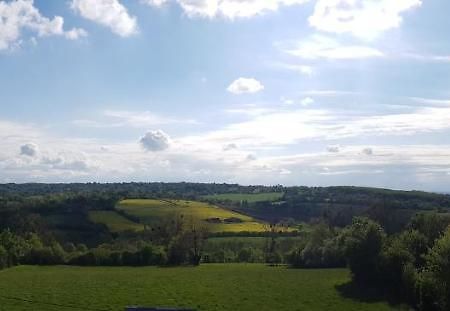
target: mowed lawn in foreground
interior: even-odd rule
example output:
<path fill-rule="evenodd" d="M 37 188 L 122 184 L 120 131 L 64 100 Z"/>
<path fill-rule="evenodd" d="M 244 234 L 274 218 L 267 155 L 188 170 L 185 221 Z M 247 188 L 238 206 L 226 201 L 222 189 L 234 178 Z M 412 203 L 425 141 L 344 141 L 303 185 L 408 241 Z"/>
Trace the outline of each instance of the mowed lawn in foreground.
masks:
<path fill-rule="evenodd" d="M 239 232 L 243 231 L 260 232 L 266 230 L 264 224 L 248 216 L 238 213 L 213 205 L 207 203 L 194 201 L 176 200 L 137 199 L 122 200 L 117 206 L 117 209 L 122 210 L 128 214 L 139 218 L 142 223 L 146 223 L 152 225 L 160 225 L 169 217 L 178 216 L 183 215 L 186 222 L 192 221 L 207 226 L 211 232 Z M 238 218 L 243 222 L 237 223 L 225 223 L 224 220 L 230 218 Z M 206 221 L 211 218 L 219 218 L 223 223 L 211 223 Z"/>
<path fill-rule="evenodd" d="M 0 310 L 5 311 L 32 310 L 36 311 L 77 310 L 63 306 L 77 306 L 81 310 L 123 310 L 126 305 L 185 307 L 208 311 L 217 310 L 225 311 L 252 310 L 321 311 L 325 310 L 340 311 L 378 311 L 399 310 L 383 302 L 366 303 L 342 297 L 336 287 L 349 281 L 349 270 L 341 269 L 319 270 L 296 270 L 283 267 L 271 267 L 254 264 L 211 264 L 198 267 L 158 268 L 154 267 L 142 268 L 114 268 L 108 267 L 92 268 L 70 267 L 38 267 L 22 266 L 0 272 Z M 4 297 L 12 297 L 33 301 L 33 303 L 7 299 Z M 36 302 L 44 302 L 61 306 L 41 304 Z"/>

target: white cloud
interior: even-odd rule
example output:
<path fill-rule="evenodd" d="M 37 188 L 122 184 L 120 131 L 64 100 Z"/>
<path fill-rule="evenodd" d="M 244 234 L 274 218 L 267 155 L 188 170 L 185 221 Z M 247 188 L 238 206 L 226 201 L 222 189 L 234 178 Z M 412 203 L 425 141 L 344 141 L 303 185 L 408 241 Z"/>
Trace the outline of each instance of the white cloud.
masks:
<path fill-rule="evenodd" d="M 82 37 L 86 37 L 88 35 L 86 31 L 83 29 L 77 28 L 75 28 L 71 30 L 66 32 L 65 35 L 66 38 L 70 40 L 76 40 Z"/>
<path fill-rule="evenodd" d="M 291 71 L 307 76 L 313 76 L 315 73 L 315 68 L 311 66 L 307 65 L 301 65 L 285 63 L 280 63 L 276 62 L 274 63 L 268 64 L 276 68 L 283 69 Z"/>
<path fill-rule="evenodd" d="M 192 137 L 192 144 L 199 145 L 199 140 L 207 141 L 221 149 L 223 145 L 231 141 L 239 145 L 241 151 L 250 148 L 273 148 L 295 144 L 301 141 L 315 139 L 332 140 L 356 137 L 408 136 L 420 133 L 427 133 L 450 130 L 450 107 L 408 107 L 400 113 L 385 112 L 373 115 L 355 113 L 351 114 L 338 113 L 334 110 L 318 109 L 312 109 L 280 110 L 268 111 L 263 114 L 249 115 L 250 119 L 230 124 L 223 128 L 198 137 Z"/>
<path fill-rule="evenodd" d="M 338 145 L 329 145 L 331 146 L 327 146 L 327 151 L 330 153 L 339 153 L 341 149 L 342 148 Z"/>
<path fill-rule="evenodd" d="M 301 4 L 308 1 L 306 0 L 263 0 L 265 1 L 257 0 L 223 0 L 219 2 L 218 13 L 228 18 L 232 19 L 238 17 L 250 17 L 272 11 L 277 11 L 280 6 L 284 5 L 288 6 L 297 4 Z"/>
<path fill-rule="evenodd" d="M 72 29 L 68 31 L 64 31 L 64 19 L 60 16 L 56 16 L 52 19 L 43 16 L 35 6 L 33 0 L 14 0 L 8 2 L 0 1 L 0 50 L 11 49 L 20 46 L 22 42 L 23 30 L 31 31 L 39 37 L 52 36 L 64 36 L 69 39 L 76 39 L 87 34 L 84 30 L 77 28 Z M 33 37 L 32 41 L 36 42 L 36 39 Z"/>
<path fill-rule="evenodd" d="M 450 107 L 450 99 L 436 99 L 424 98 L 410 97 L 409 99 L 416 103 L 417 103 L 428 106 L 429 107 Z"/>
<path fill-rule="evenodd" d="M 307 98 L 302 99 L 300 103 L 302 106 L 307 107 L 311 105 L 315 102 L 313 98 L 309 97 L 305 97 Z"/>
<path fill-rule="evenodd" d="M 241 77 L 231 83 L 231 85 L 227 88 L 228 92 L 238 95 L 238 94 L 251 93 L 256 93 L 261 91 L 265 88 L 264 87 L 261 82 L 253 78 L 243 78 Z"/>
<path fill-rule="evenodd" d="M 109 28 L 116 34 L 123 37 L 127 37 L 136 34 L 138 31 L 137 21 L 136 17 L 130 15 L 125 7 L 117 0 L 72 0 L 71 7 L 72 9 L 83 17 L 87 19 Z"/>
<path fill-rule="evenodd" d="M 302 65 L 286 65 L 286 68 L 290 70 L 295 71 L 304 75 L 311 76 L 314 74 L 314 68 L 310 66 Z"/>
<path fill-rule="evenodd" d="M 310 0 L 175 0 L 172 1 L 179 4 L 188 17 L 204 17 L 208 18 L 223 17 L 231 19 L 238 18 L 247 18 L 271 12 L 276 11 L 282 6 L 289 6 L 301 4 Z M 170 0 L 143 0 L 143 2 L 153 6 L 160 6 Z"/>
<path fill-rule="evenodd" d="M 44 165 L 44 169 L 79 172 L 88 172 L 96 168 L 96 165 L 90 161 L 86 155 L 82 153 L 64 152 L 60 152 L 56 154 L 48 154 L 41 157 L 39 164 Z"/>
<path fill-rule="evenodd" d="M 238 146 L 236 144 L 232 143 L 225 145 L 223 148 L 224 151 L 228 151 L 238 149 Z"/>
<path fill-rule="evenodd" d="M 145 150 L 155 152 L 164 150 L 170 147 L 170 137 L 165 133 L 161 130 L 155 130 L 157 131 L 152 131 L 148 132 L 140 139 L 140 143 Z"/>
<path fill-rule="evenodd" d="M 170 0 L 141 0 L 141 3 L 146 4 L 151 6 L 160 7 L 168 2 Z"/>
<path fill-rule="evenodd" d="M 336 33 L 350 33 L 358 37 L 366 39 L 370 39 L 375 37 L 379 34 L 393 28 L 398 28 L 401 24 L 403 19 L 402 14 L 411 9 L 418 7 L 422 4 L 422 0 L 318 0 L 315 6 L 314 14 L 309 19 L 310 25 L 321 31 Z"/>
<path fill-rule="evenodd" d="M 36 144 L 32 143 L 28 143 L 21 146 L 20 147 L 20 154 L 25 156 L 34 157 L 38 154 L 38 147 Z"/>
<path fill-rule="evenodd" d="M 445 63 L 450 63 L 450 55 L 438 55 L 430 54 L 410 53 L 405 53 L 400 56 L 400 57 L 414 60 L 426 62 Z"/>
<path fill-rule="evenodd" d="M 267 114 L 271 113 L 275 111 L 273 108 L 257 107 L 246 106 L 245 108 L 241 108 L 227 109 L 224 112 L 232 114 L 242 115 L 249 116 L 258 116 Z"/>
<path fill-rule="evenodd" d="M 373 153 L 374 153 L 372 148 L 368 147 L 367 147 L 363 149 L 362 152 L 363 154 L 369 156 L 373 155 Z"/>
<path fill-rule="evenodd" d="M 302 94 L 307 95 L 321 97 L 336 97 L 350 95 L 359 95 L 362 93 L 346 91 L 336 90 L 310 90 L 308 91 L 302 92 Z"/>
<path fill-rule="evenodd" d="M 198 124 L 198 122 L 192 119 L 179 119 L 156 114 L 149 111 L 135 112 L 137 111 L 126 111 L 108 110 L 103 112 L 102 118 L 99 120 L 90 120 L 82 119 L 71 121 L 74 125 L 82 127 L 101 128 L 129 127 L 132 128 L 146 128 L 156 126 L 172 124 Z"/>
<path fill-rule="evenodd" d="M 283 104 L 288 105 L 292 105 L 296 102 L 293 99 L 282 96 L 280 99 Z"/>
<path fill-rule="evenodd" d="M 246 160 L 249 161 L 256 161 L 257 159 L 255 155 L 251 154 L 249 154 L 248 156 L 247 154 Z"/>
<path fill-rule="evenodd" d="M 282 175 L 291 175 L 292 173 L 293 172 L 287 169 L 283 168 L 281 170 L 280 168 L 279 174 Z"/>
<path fill-rule="evenodd" d="M 47 136 L 36 127 L 28 126 L 24 127 L 20 125 L 14 126 L 6 124 L 6 127 L 2 126 L 2 122 L 0 122 L 0 127 L 7 131 L 0 134 L 0 138 L 3 143 L 3 147 L 0 153 L 0 169 L 4 169 L 2 173 L 14 176 L 21 176 L 22 180 L 31 180 L 35 178 L 48 178 L 52 176 L 57 176 L 67 178 L 84 175 L 88 176 L 100 167 L 97 161 L 92 160 L 90 155 L 84 151 L 89 152 L 90 148 L 86 143 L 79 140 L 69 139 L 56 140 Z M 31 136 L 35 141 L 40 143 L 19 143 L 22 141 L 30 139 Z M 20 156 L 13 152 L 19 145 Z M 83 151 L 75 150 L 76 149 L 84 149 Z M 89 144 L 93 144 L 92 140 Z"/>
<path fill-rule="evenodd" d="M 318 35 L 313 35 L 310 39 L 295 43 L 293 47 L 282 48 L 284 51 L 294 56 L 306 59 L 318 59 L 322 58 L 327 59 L 339 59 L 343 60 L 348 59 L 357 59 L 370 58 L 383 57 L 384 53 L 376 49 L 368 46 L 349 44 L 345 45 L 329 37 Z"/>
<path fill-rule="evenodd" d="M 443 121 L 450 116 L 447 107 L 431 111 L 418 109 L 409 111 L 409 121 L 404 114 L 394 115 L 400 128 L 391 134 L 392 120 L 387 121 L 381 116 L 375 116 L 364 124 L 374 123 L 374 128 L 361 131 L 360 123 L 367 118 L 363 116 L 343 117 L 332 111 L 305 110 L 278 112 L 256 117 L 250 121 L 227 126 L 221 130 L 192 137 L 177 137 L 165 152 L 145 153 L 135 141 L 115 143 L 93 139 L 81 139 L 54 136 L 55 132 L 44 132 L 37 127 L 0 121 L 0 138 L 2 145 L 0 152 L 0 182 L 60 182 L 113 181 L 148 181 L 149 175 L 151 180 L 168 181 L 225 182 L 251 184 L 271 184 L 280 183 L 288 185 L 301 183 L 318 185 L 333 184 L 338 185 L 353 184 L 357 177 L 361 185 L 401 188 L 418 188 L 440 191 L 450 183 L 450 145 L 383 145 L 373 144 L 373 156 L 362 156 L 367 145 L 352 145 L 350 139 L 338 153 L 297 151 L 296 147 L 301 145 L 302 140 L 312 142 L 311 137 L 319 138 L 321 144 L 327 140 L 329 133 L 360 135 L 377 135 L 380 129 L 382 135 L 401 134 L 401 128 L 408 124 L 417 131 L 430 132 L 439 128 L 450 128 L 450 124 Z M 32 141 L 41 149 L 36 157 L 19 156 L 17 152 L 19 147 Z M 225 153 L 222 148 L 231 142 L 240 148 Z M 281 148 L 285 142 L 293 145 L 294 149 Z M 416 120 L 416 115 L 423 115 L 422 119 Z M 231 139 L 234 135 L 238 140 Z"/>

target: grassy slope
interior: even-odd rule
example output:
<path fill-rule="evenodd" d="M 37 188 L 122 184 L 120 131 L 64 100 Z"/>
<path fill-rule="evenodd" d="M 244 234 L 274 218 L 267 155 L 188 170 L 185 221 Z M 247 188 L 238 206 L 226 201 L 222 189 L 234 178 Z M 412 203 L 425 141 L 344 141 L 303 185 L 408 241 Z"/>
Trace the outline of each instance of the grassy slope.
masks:
<path fill-rule="evenodd" d="M 162 219 L 177 215 L 183 215 L 187 221 L 191 220 L 207 225 L 212 232 L 230 232 L 251 231 L 255 232 L 264 231 L 264 227 L 262 223 L 258 222 L 251 217 L 233 212 L 216 206 L 201 202 L 178 200 L 124 200 L 118 204 L 117 208 L 122 210 L 131 215 L 139 217 L 143 223 L 156 224 L 160 223 Z M 224 223 L 213 224 L 205 221 L 207 219 L 216 217 L 222 219 L 236 217 L 241 219 L 243 223 L 224 224 Z"/>
<path fill-rule="evenodd" d="M 89 219 L 93 222 L 98 223 L 105 224 L 111 232 L 120 232 L 130 230 L 137 231 L 144 230 L 144 225 L 136 223 L 131 221 L 119 214 L 113 211 L 89 211 Z"/>
<path fill-rule="evenodd" d="M 5 299 L 4 297 L 17 297 L 30 300 L 56 304 L 79 306 L 81 311 L 87 308 L 102 310 L 122 311 L 128 305 L 187 307 L 208 311 L 261 310 L 344 311 L 378 311 L 399 310 L 382 302 L 364 302 L 342 297 L 336 287 L 347 282 L 350 278 L 346 269 L 320 270 L 294 270 L 281 267 L 268 267 L 261 265 L 203 265 L 197 268 L 105 268 L 53 267 L 29 267 L 23 266 L 0 272 L 0 310 L 17 311 L 22 310 L 47 311 L 66 310 L 66 308 L 43 305 Z"/>
<path fill-rule="evenodd" d="M 258 202 L 271 201 L 275 201 L 280 199 L 283 195 L 283 193 L 280 193 L 274 192 L 272 193 L 267 193 L 247 194 L 233 193 L 223 194 L 219 194 L 204 196 L 203 198 L 207 199 L 218 200 L 230 200 L 234 202 L 240 202 L 245 200 L 246 201 L 250 203 Z"/>

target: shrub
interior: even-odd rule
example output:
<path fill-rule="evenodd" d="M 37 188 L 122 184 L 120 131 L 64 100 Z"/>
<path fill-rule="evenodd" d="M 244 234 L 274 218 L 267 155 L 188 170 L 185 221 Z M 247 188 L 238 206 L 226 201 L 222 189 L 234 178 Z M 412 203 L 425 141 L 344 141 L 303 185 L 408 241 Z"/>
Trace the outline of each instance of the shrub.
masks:
<path fill-rule="evenodd" d="M 382 274 L 383 282 L 387 288 L 394 292 L 398 295 L 402 295 L 404 290 L 403 285 L 404 287 L 405 282 L 404 277 L 405 267 L 410 266 L 414 267 L 414 257 L 408 250 L 399 238 L 397 238 L 392 241 L 391 245 L 387 246 L 383 251 L 380 262 L 380 266 L 379 270 L 381 276 Z"/>
<path fill-rule="evenodd" d="M 249 247 L 247 248 L 243 248 L 240 250 L 239 251 L 237 255 L 237 261 L 240 262 L 254 262 L 253 249 Z"/>
<path fill-rule="evenodd" d="M 425 290 L 424 295 L 425 296 L 431 292 L 431 295 L 435 295 L 434 299 L 437 303 L 438 310 L 450 310 L 450 228 L 448 228 L 446 232 L 435 244 L 427 255 L 426 258 L 426 276 L 424 279 L 423 289 Z"/>
<path fill-rule="evenodd" d="M 344 246 L 344 252 L 349 266 L 352 272 L 354 280 L 359 283 L 373 283 L 379 280 L 380 273 L 379 264 L 381 257 L 381 252 L 386 236 L 380 225 L 366 218 L 355 218 L 351 226 L 345 231 Z"/>
<path fill-rule="evenodd" d="M 269 265 L 274 265 L 282 263 L 282 257 L 280 253 L 275 251 L 276 252 L 273 252 L 266 254 L 266 263 L 271 264 Z"/>
<path fill-rule="evenodd" d="M 8 265 L 8 254 L 6 250 L 3 246 L 0 245 L 0 269 L 3 269 L 7 267 Z"/>

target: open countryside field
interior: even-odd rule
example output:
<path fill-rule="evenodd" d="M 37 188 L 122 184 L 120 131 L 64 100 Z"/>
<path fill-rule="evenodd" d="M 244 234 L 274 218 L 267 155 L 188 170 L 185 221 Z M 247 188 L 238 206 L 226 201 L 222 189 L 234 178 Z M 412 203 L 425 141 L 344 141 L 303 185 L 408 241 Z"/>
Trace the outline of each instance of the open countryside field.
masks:
<path fill-rule="evenodd" d="M 279 200 L 283 195 L 285 193 L 277 192 L 272 192 L 268 193 L 262 193 L 248 194 L 234 193 L 222 194 L 218 194 L 203 196 L 204 199 L 209 199 L 222 201 L 223 200 L 229 200 L 235 202 L 248 201 L 246 202 L 252 203 L 256 202 L 273 201 Z"/>
<path fill-rule="evenodd" d="M 183 215 L 184 219 L 188 222 L 192 221 L 207 226 L 211 232 L 240 232 L 242 231 L 257 232 L 265 231 L 264 224 L 248 216 L 202 202 L 179 200 L 154 200 L 150 199 L 140 200 L 133 199 L 121 201 L 116 208 L 128 214 L 139 218 L 142 223 L 153 225 L 160 224 L 165 218 Z M 225 219 L 235 218 L 240 219 L 240 223 L 225 223 Z M 215 218 L 221 222 L 213 223 L 206 220 Z"/>
<path fill-rule="evenodd" d="M 202 311 L 268 310 L 335 311 L 378 311 L 401 310 L 384 302 L 363 302 L 342 296 L 338 288 L 349 281 L 349 272 L 344 269 L 316 270 L 295 270 L 282 267 L 269 267 L 262 265 L 203 265 L 197 268 L 184 267 L 172 268 L 118 268 L 40 267 L 22 266 L 0 272 L 0 311 L 32 310 L 37 311 L 86 310 L 98 310 L 123 311 L 125 306 L 132 305 L 179 307 L 192 308 Z"/>
<path fill-rule="evenodd" d="M 144 227 L 142 224 L 136 223 L 126 218 L 114 211 L 89 211 L 89 218 L 92 222 L 99 223 L 106 225 L 111 232 L 121 232 L 129 230 L 136 231 L 140 231 L 144 229 Z"/>

